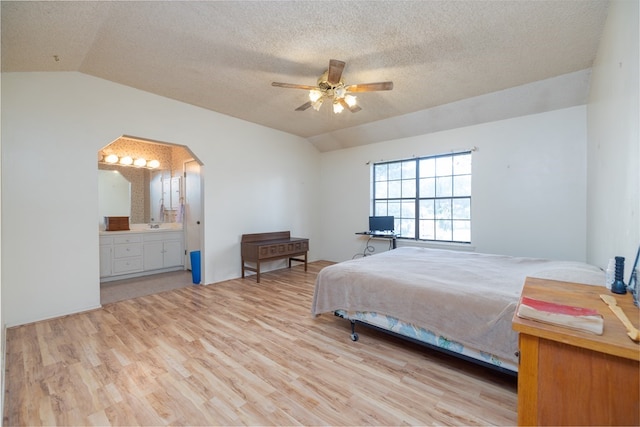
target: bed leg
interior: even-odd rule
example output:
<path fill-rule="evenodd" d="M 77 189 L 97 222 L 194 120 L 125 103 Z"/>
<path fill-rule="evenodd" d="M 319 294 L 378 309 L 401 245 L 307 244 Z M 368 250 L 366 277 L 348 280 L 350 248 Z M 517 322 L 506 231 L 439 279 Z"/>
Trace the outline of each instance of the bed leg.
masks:
<path fill-rule="evenodd" d="M 359 337 L 357 333 L 355 331 L 355 324 L 356 324 L 355 320 L 350 319 L 351 325 L 351 334 L 350 336 L 352 341 L 358 341 Z"/>

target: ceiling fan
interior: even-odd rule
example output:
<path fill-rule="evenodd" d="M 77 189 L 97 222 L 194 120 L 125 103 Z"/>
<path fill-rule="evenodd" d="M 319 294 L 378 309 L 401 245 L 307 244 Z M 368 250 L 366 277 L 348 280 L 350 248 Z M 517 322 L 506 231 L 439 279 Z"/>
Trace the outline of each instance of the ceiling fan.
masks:
<path fill-rule="evenodd" d="M 317 112 L 325 99 L 332 103 L 334 113 L 341 113 L 345 108 L 354 113 L 360 111 L 361 107 L 357 105 L 356 96 L 352 95 L 354 93 L 391 90 L 393 89 L 393 81 L 349 85 L 345 85 L 342 79 L 342 74 L 346 64 L 342 61 L 331 59 L 329 63 L 329 68 L 317 79 L 317 86 L 295 84 L 276 82 L 272 82 L 272 86 L 286 88 L 309 90 L 309 100 L 297 108 L 296 111 L 303 111 L 312 106 Z"/>

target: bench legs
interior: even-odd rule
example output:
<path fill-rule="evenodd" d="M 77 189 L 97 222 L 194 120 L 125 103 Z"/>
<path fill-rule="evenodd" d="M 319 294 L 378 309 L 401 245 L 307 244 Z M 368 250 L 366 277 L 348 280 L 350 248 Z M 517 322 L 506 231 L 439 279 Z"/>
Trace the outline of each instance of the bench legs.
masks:
<path fill-rule="evenodd" d="M 304 253 L 304 259 L 301 259 L 293 257 L 289 257 L 288 266 L 290 269 L 291 267 L 291 262 L 294 261 L 300 262 L 304 262 L 305 273 L 307 270 L 307 253 Z"/>
<path fill-rule="evenodd" d="M 260 261 L 256 259 L 256 266 L 255 268 L 245 265 L 245 261 L 243 257 L 241 260 L 242 264 L 242 278 L 245 278 L 245 270 L 247 270 L 256 272 L 256 279 L 257 283 L 260 283 Z M 291 268 L 291 261 L 304 262 L 304 269 L 306 273 L 308 264 L 307 257 L 308 253 L 304 253 L 304 259 L 297 258 L 293 257 L 288 257 L 288 267 Z M 269 259 L 266 261 L 273 261 L 276 259 Z M 301 255 L 303 254 L 298 254 Z"/>

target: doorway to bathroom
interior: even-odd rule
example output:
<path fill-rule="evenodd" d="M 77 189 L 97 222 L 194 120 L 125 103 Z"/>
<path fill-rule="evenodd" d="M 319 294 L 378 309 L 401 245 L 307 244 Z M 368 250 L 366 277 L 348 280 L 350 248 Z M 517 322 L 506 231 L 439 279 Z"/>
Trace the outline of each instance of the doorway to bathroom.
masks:
<path fill-rule="evenodd" d="M 202 211 L 202 184 L 201 163 L 187 146 L 128 136 L 121 136 L 101 149 L 98 154 L 99 198 L 98 228 L 100 245 L 100 278 L 101 304 L 127 299 L 191 285 L 200 273 L 192 274 L 190 253 L 196 251 L 201 255 Z"/>

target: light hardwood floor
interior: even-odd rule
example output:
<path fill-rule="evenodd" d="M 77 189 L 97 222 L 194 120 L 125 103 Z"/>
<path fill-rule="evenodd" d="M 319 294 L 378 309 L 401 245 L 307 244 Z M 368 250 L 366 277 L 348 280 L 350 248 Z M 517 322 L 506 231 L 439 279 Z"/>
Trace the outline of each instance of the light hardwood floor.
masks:
<path fill-rule="evenodd" d="M 315 275 L 328 262 L 313 262 L 306 274 L 302 266 L 262 274 L 260 285 L 252 277 L 206 286 L 193 286 L 105 305 L 102 309 L 8 329 L 4 425 L 446 425 L 516 425 L 516 379 L 361 327 L 359 342 L 351 342 L 349 322 L 329 314 L 312 318 L 310 311 Z"/>

